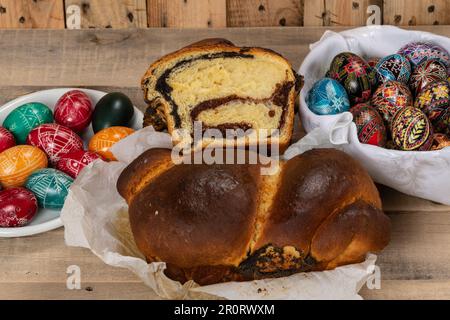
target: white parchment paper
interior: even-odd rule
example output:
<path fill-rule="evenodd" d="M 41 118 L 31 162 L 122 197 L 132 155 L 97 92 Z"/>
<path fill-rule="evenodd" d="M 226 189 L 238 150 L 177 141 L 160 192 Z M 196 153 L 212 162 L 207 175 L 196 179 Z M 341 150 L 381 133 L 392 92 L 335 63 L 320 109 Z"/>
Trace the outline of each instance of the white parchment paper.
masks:
<path fill-rule="evenodd" d="M 212 298 L 239 299 L 362 299 L 357 293 L 370 276 L 376 259 L 375 255 L 370 254 L 364 263 L 346 266 L 330 271 L 295 274 L 289 277 L 246 282 L 225 283 L 201 287 L 191 281 L 183 285 L 164 276 L 165 263 L 147 263 L 135 245 L 128 221 L 127 204 L 116 191 L 116 182 L 122 170 L 145 150 L 158 147 L 171 148 L 171 139 L 168 134 L 156 132 L 150 127 L 138 131 L 115 145 L 112 151 L 119 161 L 107 163 L 99 160 L 89 165 L 89 169 L 83 170 L 70 189 L 61 217 L 65 227 L 65 240 L 67 245 L 88 248 L 108 265 L 130 269 L 162 298 L 176 299 L 197 298 L 205 299 Z M 288 159 L 311 148 L 331 146 L 327 134 L 317 128 L 300 141 L 289 148 L 285 154 Z"/>

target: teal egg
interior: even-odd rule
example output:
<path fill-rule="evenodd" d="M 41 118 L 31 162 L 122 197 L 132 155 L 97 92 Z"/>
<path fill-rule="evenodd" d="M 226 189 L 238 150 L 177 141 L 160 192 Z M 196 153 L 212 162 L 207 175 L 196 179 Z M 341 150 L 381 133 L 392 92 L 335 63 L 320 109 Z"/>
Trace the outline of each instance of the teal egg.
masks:
<path fill-rule="evenodd" d="M 51 168 L 36 170 L 27 180 L 25 187 L 35 194 L 39 205 L 42 208 L 60 210 L 63 206 L 70 187 L 74 180 L 66 174 L 58 170 Z"/>
<path fill-rule="evenodd" d="M 27 137 L 31 130 L 40 125 L 46 123 L 53 123 L 53 116 L 52 112 L 49 107 L 41 103 L 36 102 L 32 102 L 20 106 L 11 112 L 6 118 L 3 123 L 3 126 L 13 134 L 18 145 L 19 144 L 25 144 Z"/>

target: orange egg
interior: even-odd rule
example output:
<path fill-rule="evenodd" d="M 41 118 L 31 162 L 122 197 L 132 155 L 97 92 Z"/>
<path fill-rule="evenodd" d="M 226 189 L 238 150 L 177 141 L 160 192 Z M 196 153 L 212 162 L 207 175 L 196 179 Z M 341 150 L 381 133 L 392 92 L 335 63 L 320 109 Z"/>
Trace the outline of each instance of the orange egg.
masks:
<path fill-rule="evenodd" d="M 28 177 L 35 171 L 39 169 L 46 168 L 48 164 L 47 156 L 43 151 L 36 147 L 25 145 L 20 145 L 8 149 L 0 153 L 0 184 L 6 188 L 19 187 L 24 185 Z"/>
<path fill-rule="evenodd" d="M 95 134 L 91 139 L 89 143 L 89 151 L 95 152 L 97 153 L 107 160 L 116 161 L 117 159 L 113 155 L 109 149 L 117 142 L 123 139 L 134 132 L 132 128 L 117 126 L 113 126 L 102 130 Z"/>

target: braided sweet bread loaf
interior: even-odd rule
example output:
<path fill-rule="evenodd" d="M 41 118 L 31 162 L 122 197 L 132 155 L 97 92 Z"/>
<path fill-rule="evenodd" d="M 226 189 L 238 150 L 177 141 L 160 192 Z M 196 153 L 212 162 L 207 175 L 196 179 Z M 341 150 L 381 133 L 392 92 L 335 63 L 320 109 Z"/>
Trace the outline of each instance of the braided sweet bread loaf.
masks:
<path fill-rule="evenodd" d="M 216 143 L 240 146 L 257 144 L 256 138 L 225 139 L 227 129 L 240 129 L 244 131 L 251 129 L 258 131 L 260 138 L 266 139 L 272 144 L 278 144 L 283 151 L 288 145 L 292 135 L 294 119 L 294 107 L 299 87 L 299 81 L 289 62 L 280 55 L 271 50 L 253 47 L 236 47 L 230 41 L 223 39 L 206 39 L 165 56 L 151 65 L 141 81 L 144 92 L 144 97 L 149 106 L 145 112 L 144 125 L 152 125 L 159 131 L 166 129 L 172 134 L 177 130 L 182 133 L 175 135 L 175 143 L 192 140 L 195 120 L 202 124 L 202 129 L 216 129 L 221 131 L 224 138 L 220 141 L 203 139 L 204 144 Z M 278 135 L 271 133 L 274 128 L 280 131 Z"/>
<path fill-rule="evenodd" d="M 366 171 L 354 160 L 343 152 L 331 149 L 320 149 L 309 151 L 290 160 L 278 163 L 278 172 L 273 175 L 261 175 L 261 165 L 238 164 L 228 165 L 185 164 L 174 165 L 171 160 L 171 151 L 164 149 L 151 149 L 141 155 L 123 171 L 118 181 L 117 188 L 129 205 L 130 222 L 136 243 L 149 262 L 162 261 L 167 263 L 166 273 L 170 278 L 183 282 L 193 280 L 202 285 L 228 281 L 239 281 L 286 276 L 297 272 L 332 269 L 338 266 L 363 261 L 368 252 L 378 252 L 388 244 L 390 235 L 390 221 L 381 209 L 381 203 L 377 189 Z"/>

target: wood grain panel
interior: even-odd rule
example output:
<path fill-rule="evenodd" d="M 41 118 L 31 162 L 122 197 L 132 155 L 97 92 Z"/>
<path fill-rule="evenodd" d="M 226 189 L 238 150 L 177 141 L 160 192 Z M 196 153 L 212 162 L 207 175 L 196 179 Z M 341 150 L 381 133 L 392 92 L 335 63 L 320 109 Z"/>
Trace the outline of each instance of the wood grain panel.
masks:
<path fill-rule="evenodd" d="M 304 0 L 227 0 L 227 27 L 257 27 L 280 26 L 299 26 L 303 25 L 303 12 Z"/>
<path fill-rule="evenodd" d="M 147 28 L 146 0 L 118 0 L 114 1 L 106 0 L 65 0 L 65 5 L 66 9 L 73 5 L 78 6 L 81 18 L 80 26 L 82 29 L 93 28 L 112 28 L 116 29 L 129 28 Z"/>
<path fill-rule="evenodd" d="M 446 25 L 450 24 L 450 1 L 446 0 L 416 0 L 412 1 L 408 0 L 384 0 L 384 23 L 386 24 L 407 26 L 422 25 Z"/>
<path fill-rule="evenodd" d="M 304 17 L 304 26 L 362 26 L 367 24 L 367 20 L 369 16 L 367 9 L 369 5 L 378 5 L 381 9 L 383 5 L 383 0 L 309 0 L 305 0 Z"/>
<path fill-rule="evenodd" d="M 63 0 L 42 0 L 38 1 L 22 0 L 0 0 L 0 29 L 19 28 L 29 29 L 32 28 L 64 29 L 64 9 Z"/>
<path fill-rule="evenodd" d="M 226 26 L 226 0 L 147 0 L 148 23 L 150 27 L 189 28 L 220 28 Z"/>

